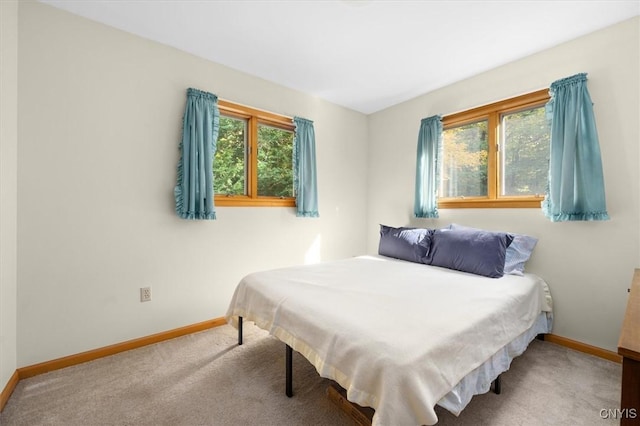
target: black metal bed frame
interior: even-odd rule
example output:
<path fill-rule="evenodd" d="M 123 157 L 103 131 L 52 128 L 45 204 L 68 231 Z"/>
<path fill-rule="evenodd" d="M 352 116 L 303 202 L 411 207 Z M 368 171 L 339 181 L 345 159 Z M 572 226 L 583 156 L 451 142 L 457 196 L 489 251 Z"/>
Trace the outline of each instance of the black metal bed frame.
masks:
<path fill-rule="evenodd" d="M 293 349 L 287 344 L 285 344 L 285 393 L 287 397 L 293 397 L 292 382 L 292 369 Z M 238 319 L 238 345 L 243 345 L 243 317 L 239 316 Z M 501 394 L 501 373 L 493 382 L 493 392 L 496 394 Z"/>

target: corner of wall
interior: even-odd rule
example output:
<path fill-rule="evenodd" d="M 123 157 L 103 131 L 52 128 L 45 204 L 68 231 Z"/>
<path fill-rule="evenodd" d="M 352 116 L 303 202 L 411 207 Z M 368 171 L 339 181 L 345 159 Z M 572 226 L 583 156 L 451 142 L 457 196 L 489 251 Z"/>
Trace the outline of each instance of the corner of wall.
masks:
<path fill-rule="evenodd" d="M 4 0 L 0 2 L 0 91 L 3 95 L 0 99 L 0 230 L 2 237 L 0 245 L 0 389 L 9 388 L 17 367 L 17 259 L 16 255 L 17 251 L 17 74 L 18 30 L 18 1 Z M 0 400 L 0 410 L 3 405 Z"/>

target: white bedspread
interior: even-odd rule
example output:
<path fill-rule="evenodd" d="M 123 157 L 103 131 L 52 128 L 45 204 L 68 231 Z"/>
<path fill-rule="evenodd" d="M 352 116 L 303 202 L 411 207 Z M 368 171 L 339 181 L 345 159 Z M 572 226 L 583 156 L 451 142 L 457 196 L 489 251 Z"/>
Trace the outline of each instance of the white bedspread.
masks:
<path fill-rule="evenodd" d="M 305 356 L 315 367 L 321 376 L 334 380 L 344 388 L 350 401 L 376 409 L 372 425 L 432 425 L 438 421 L 433 406 L 466 375 L 531 326 L 541 311 L 551 311 L 551 300 L 546 283 L 535 275 L 527 274 L 523 277 L 510 275 L 495 279 L 378 256 L 364 256 L 344 260 L 254 273 L 243 278 L 237 287 L 227 313 L 227 320 L 237 326 L 237 316 L 254 322 Z"/>

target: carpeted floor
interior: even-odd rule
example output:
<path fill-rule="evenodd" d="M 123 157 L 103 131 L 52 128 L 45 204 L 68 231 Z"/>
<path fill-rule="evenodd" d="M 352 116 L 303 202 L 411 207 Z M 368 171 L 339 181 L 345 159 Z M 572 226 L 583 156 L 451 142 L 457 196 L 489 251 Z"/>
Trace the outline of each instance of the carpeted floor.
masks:
<path fill-rule="evenodd" d="M 0 416 L 1 426 L 25 425 L 78 426 L 109 425 L 353 425 L 352 421 L 326 397 L 328 381 L 318 376 L 314 368 L 301 355 L 294 353 L 294 398 L 284 396 L 284 344 L 250 324 L 245 324 L 245 345 L 236 346 L 237 331 L 229 326 L 223 326 L 23 380 L 18 385 Z M 437 406 L 439 425 L 617 425 L 618 420 L 600 418 L 600 410 L 619 408 L 621 365 L 545 342 L 534 341 L 526 352 L 512 363 L 511 369 L 502 376 L 502 395 L 489 393 L 475 397 L 458 418 Z"/>

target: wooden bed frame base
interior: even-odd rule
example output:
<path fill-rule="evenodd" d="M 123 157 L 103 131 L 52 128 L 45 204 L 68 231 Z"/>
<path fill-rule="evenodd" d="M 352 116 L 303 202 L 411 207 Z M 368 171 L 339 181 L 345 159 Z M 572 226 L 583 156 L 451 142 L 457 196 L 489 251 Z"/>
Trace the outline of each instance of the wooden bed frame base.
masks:
<path fill-rule="evenodd" d="M 357 426 L 371 426 L 373 415 L 375 411 L 369 407 L 363 407 L 357 404 L 348 401 L 345 390 L 335 383 L 331 383 L 327 388 L 326 392 L 329 399 L 331 401 L 335 404 L 351 418 Z"/>

